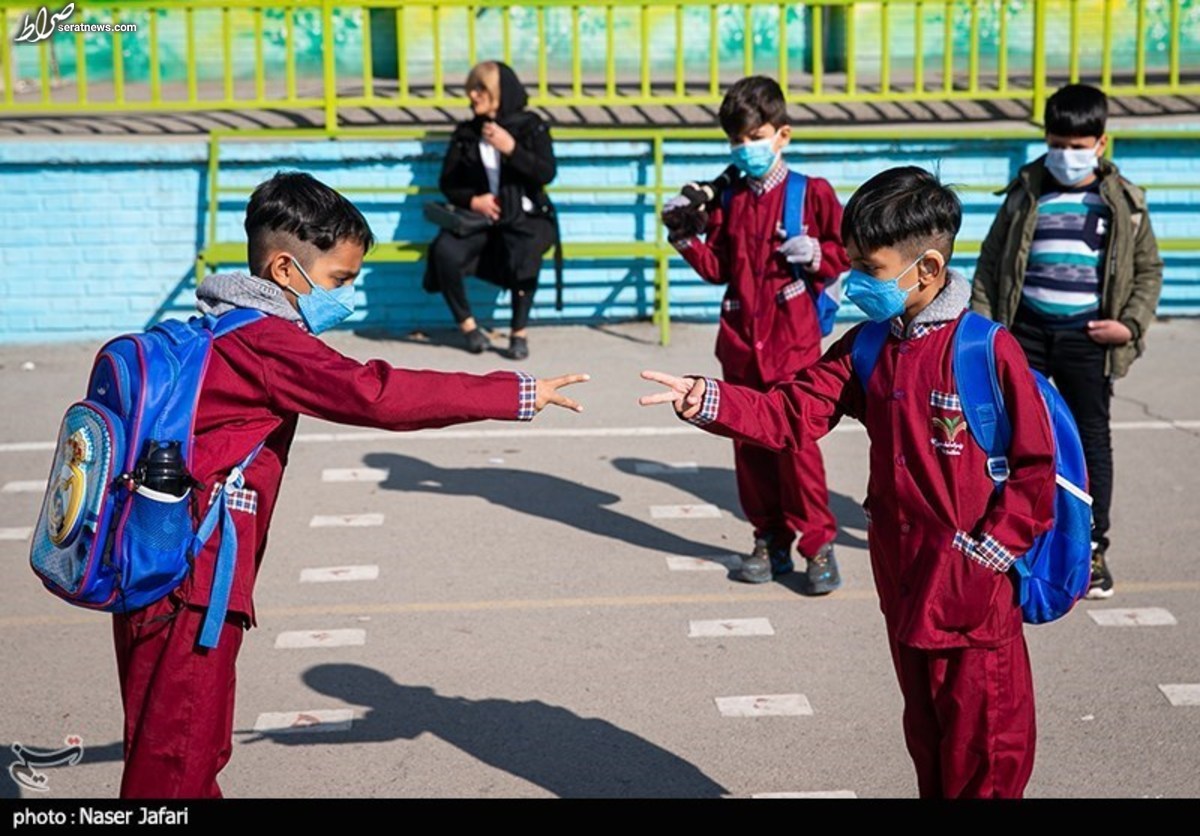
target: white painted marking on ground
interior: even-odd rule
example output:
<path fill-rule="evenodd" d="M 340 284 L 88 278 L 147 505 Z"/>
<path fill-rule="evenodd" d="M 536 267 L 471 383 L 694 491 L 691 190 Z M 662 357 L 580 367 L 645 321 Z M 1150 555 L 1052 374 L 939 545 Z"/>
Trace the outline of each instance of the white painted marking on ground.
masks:
<path fill-rule="evenodd" d="M 710 518 L 721 518 L 721 513 L 716 506 L 709 504 L 686 504 L 684 505 L 659 505 L 651 506 L 651 516 L 655 519 L 687 519 Z"/>
<path fill-rule="evenodd" d="M 333 433 L 303 433 L 295 436 L 296 443 L 315 443 L 380 442 L 405 443 L 414 441 L 465 440 L 520 438 L 583 438 L 697 436 L 697 429 L 690 427 L 656 426 L 635 427 L 515 429 L 511 430 L 430 430 L 413 433 L 397 433 L 381 431 L 368 431 Z M 1185 430 L 1200 429 L 1200 420 L 1180 420 L 1176 421 L 1137 421 L 1115 422 L 1110 425 L 1113 431 L 1168 430 Z M 56 441 L 37 441 L 33 442 L 13 442 L 0 444 L 0 453 L 38 452 L 56 450 Z M 834 428 L 833 433 L 864 433 L 862 424 L 846 423 Z"/>
<path fill-rule="evenodd" d="M 14 481 L 6 483 L 0 491 L 4 493 L 36 493 L 45 491 L 47 484 L 46 480 L 32 480 L 30 481 Z"/>
<path fill-rule="evenodd" d="M 0 444 L 0 452 L 21 452 L 52 451 L 57 448 L 57 442 L 51 441 L 46 442 L 16 442 Z"/>
<path fill-rule="evenodd" d="M 500 457 L 492 457 L 488 459 L 488 463 L 495 464 L 504 464 L 505 460 Z"/>
<path fill-rule="evenodd" d="M 642 475 L 654 475 L 688 473 L 698 473 L 698 466 L 696 462 L 667 463 L 649 462 L 640 462 L 635 464 L 635 473 Z"/>
<path fill-rule="evenodd" d="M 31 538 L 33 529 L 30 527 L 14 527 L 12 528 L 0 528 L 0 541 L 23 541 Z"/>
<path fill-rule="evenodd" d="M 322 474 L 322 482 L 359 482 L 380 483 L 387 480 L 389 473 L 388 469 L 368 468 L 350 468 L 346 469 L 323 469 Z"/>
<path fill-rule="evenodd" d="M 1200 684 L 1159 684 L 1159 688 L 1173 706 L 1182 707 L 1200 706 Z"/>
<path fill-rule="evenodd" d="M 784 798 L 828 798 L 851 799 L 857 798 L 856 792 L 845 790 L 831 791 L 791 792 L 781 792 L 752 794 L 750 798 L 759 799 Z"/>
<path fill-rule="evenodd" d="M 772 695 L 721 697 L 714 698 L 722 716 L 731 717 L 794 716 L 809 716 L 814 713 L 805 694 L 778 694 Z"/>
<path fill-rule="evenodd" d="M 321 733 L 350 731 L 354 717 L 352 709 L 319 709 L 299 712 L 267 712 L 259 715 L 254 726 L 254 731 L 262 733 Z"/>
<path fill-rule="evenodd" d="M 313 517 L 310 522 L 310 527 L 358 527 L 381 526 L 384 521 L 384 515 L 379 513 L 369 513 L 367 514 L 330 515 L 318 515 Z"/>
<path fill-rule="evenodd" d="M 327 647 L 362 646 L 366 641 L 366 631 L 361 629 L 333 629 L 329 630 L 299 631 L 286 631 L 279 634 L 274 645 L 276 649 L 293 649 Z"/>
<path fill-rule="evenodd" d="M 738 555 L 728 555 L 712 558 L 702 558 L 675 556 L 666 557 L 668 569 L 674 571 L 722 571 L 740 568 L 742 561 Z"/>
<path fill-rule="evenodd" d="M 300 582 L 309 582 L 313 583 L 376 580 L 379 576 L 379 565 L 353 565 L 345 566 L 301 569 Z"/>
<path fill-rule="evenodd" d="M 1102 626 L 1161 626 L 1176 625 L 1177 621 L 1170 612 L 1162 608 L 1152 607 L 1150 608 L 1135 608 L 1131 609 L 1121 608 L 1091 609 L 1087 611 L 1094 622 Z"/>
<path fill-rule="evenodd" d="M 774 636 L 775 632 L 768 618 L 757 618 L 712 620 L 693 620 L 689 622 L 689 638 L 698 638 L 736 636 Z"/>

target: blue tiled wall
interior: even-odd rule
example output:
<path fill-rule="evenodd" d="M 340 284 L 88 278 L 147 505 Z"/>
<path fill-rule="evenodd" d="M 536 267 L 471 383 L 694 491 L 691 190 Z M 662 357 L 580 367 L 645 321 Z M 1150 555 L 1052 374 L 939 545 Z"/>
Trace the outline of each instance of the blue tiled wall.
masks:
<path fill-rule="evenodd" d="M 195 140 L 42 140 L 0 142 L 0 343 L 99 338 L 143 327 L 161 316 L 186 315 L 193 307 L 193 261 L 206 236 L 207 143 Z M 421 196 L 354 195 L 352 188 L 435 183 L 444 145 L 401 142 L 237 144 L 223 153 L 221 186 L 250 188 L 278 169 L 302 169 L 351 194 L 382 240 L 429 240 L 435 232 L 420 215 Z M 1022 164 L 1042 153 L 1040 144 L 1024 142 L 897 142 L 792 143 L 788 162 L 837 185 L 845 202 L 854 186 L 881 169 L 902 163 L 938 169 L 945 181 L 970 188 L 1004 184 Z M 1125 141 L 1117 144 L 1117 162 L 1132 180 L 1149 187 L 1153 222 L 1160 239 L 1200 238 L 1200 148 L 1191 140 Z M 591 321 L 649 316 L 653 301 L 651 265 L 631 262 L 600 263 L 568 260 L 565 311 L 553 310 L 552 272 L 547 265 L 534 314 L 537 321 Z M 368 269 L 360 281 L 359 309 L 350 327 L 397 331 L 446 326 L 451 322 L 441 299 L 421 292 L 421 265 L 390 265 Z M 652 199 L 628 193 L 557 195 L 565 241 L 649 240 L 656 233 Z M 560 142 L 556 146 L 560 162 L 558 185 L 586 187 L 644 185 L 653 182 L 650 149 L 646 143 Z M 1200 314 L 1200 253 L 1167 252 L 1167 282 L 1160 314 Z M 666 182 L 672 185 L 717 174 L 727 162 L 726 150 L 721 143 L 669 142 L 666 146 Z M 717 315 L 720 289 L 704 284 L 678 259 L 671 268 L 672 316 L 707 320 Z M 978 240 L 985 234 L 999 200 L 986 190 L 962 190 L 965 212 L 962 240 Z M 506 295 L 477 280 L 469 285 L 483 320 L 503 324 L 508 314 Z M 223 196 L 217 239 L 240 242 L 244 197 Z M 957 265 L 970 274 L 974 262 L 963 257 Z"/>

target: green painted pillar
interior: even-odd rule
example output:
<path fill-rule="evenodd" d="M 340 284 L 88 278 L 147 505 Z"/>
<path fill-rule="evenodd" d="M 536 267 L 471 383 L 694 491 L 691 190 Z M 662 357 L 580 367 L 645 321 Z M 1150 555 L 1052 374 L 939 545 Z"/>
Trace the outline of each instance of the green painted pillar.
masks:
<path fill-rule="evenodd" d="M 394 8 L 369 10 L 372 68 L 373 78 L 398 80 L 397 31 L 396 13 Z"/>
<path fill-rule="evenodd" d="M 813 33 L 812 18 L 814 14 L 821 14 L 823 34 L 822 52 L 823 56 L 822 69 L 826 72 L 843 72 L 846 68 L 846 36 L 849 17 L 847 8 L 843 6 L 831 7 L 818 7 L 806 6 L 804 14 L 805 26 L 804 68 L 811 70 L 813 54 L 812 31 Z"/>

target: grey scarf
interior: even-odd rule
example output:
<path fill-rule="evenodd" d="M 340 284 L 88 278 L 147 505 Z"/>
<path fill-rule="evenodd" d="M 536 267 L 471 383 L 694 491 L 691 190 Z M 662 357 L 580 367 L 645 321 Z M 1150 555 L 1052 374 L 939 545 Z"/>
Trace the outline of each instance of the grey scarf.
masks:
<path fill-rule="evenodd" d="M 197 308 L 201 314 L 220 315 L 237 308 L 247 308 L 256 310 L 294 322 L 302 322 L 300 314 L 287 300 L 282 289 L 273 282 L 240 271 L 207 276 L 196 290 Z"/>
<path fill-rule="evenodd" d="M 956 319 L 967 307 L 970 300 L 971 287 L 969 282 L 963 274 L 951 268 L 947 273 L 947 283 L 931 303 L 916 316 L 908 325 L 905 331 L 906 338 L 911 335 L 913 327 L 919 324 L 932 324 Z"/>

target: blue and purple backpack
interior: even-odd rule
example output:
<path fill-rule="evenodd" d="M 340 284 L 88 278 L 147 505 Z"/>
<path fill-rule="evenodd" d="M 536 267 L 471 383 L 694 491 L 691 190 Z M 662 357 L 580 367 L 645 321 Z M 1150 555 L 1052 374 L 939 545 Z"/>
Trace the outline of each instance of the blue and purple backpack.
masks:
<path fill-rule="evenodd" d="M 1031 548 L 1012 565 L 1019 578 L 1020 603 L 1025 623 L 1039 624 L 1055 620 L 1065 615 L 1086 592 L 1090 578 L 1092 512 L 1090 496 L 1086 493 L 1087 475 L 1082 445 L 1073 416 L 1059 392 L 1037 370 L 1031 370 L 1045 405 L 1054 440 L 1056 475 L 1054 526 L 1035 540 Z M 996 371 L 994 342 L 1001 325 L 969 311 L 959 319 L 954 337 L 952 362 L 955 381 L 969 433 L 987 456 L 986 469 L 997 493 L 1002 491 L 1009 474 L 1007 455 L 1011 440 L 1011 425 Z M 889 323 L 868 322 L 860 330 L 851 349 L 853 369 L 865 389 L 890 330 Z"/>
<path fill-rule="evenodd" d="M 261 449 L 261 444 L 214 490 L 215 496 L 198 530 L 194 530 L 190 499 L 197 488 L 187 471 L 193 452 L 194 423 L 198 397 L 215 339 L 266 315 L 258 311 L 239 309 L 222 315 L 163 321 L 143 333 L 123 335 L 108 342 L 96 356 L 85 398 L 69 407 L 63 419 L 45 497 L 31 546 L 31 567 L 50 591 L 76 606 L 117 613 L 139 609 L 165 597 L 184 580 L 194 559 L 220 523 L 222 532 L 211 598 L 199 643 L 215 648 L 227 610 L 237 546 L 236 532 L 226 500 L 228 490 L 242 487 L 242 473 Z"/>

